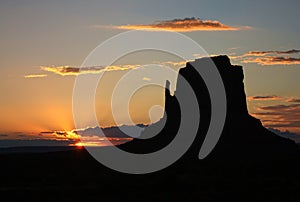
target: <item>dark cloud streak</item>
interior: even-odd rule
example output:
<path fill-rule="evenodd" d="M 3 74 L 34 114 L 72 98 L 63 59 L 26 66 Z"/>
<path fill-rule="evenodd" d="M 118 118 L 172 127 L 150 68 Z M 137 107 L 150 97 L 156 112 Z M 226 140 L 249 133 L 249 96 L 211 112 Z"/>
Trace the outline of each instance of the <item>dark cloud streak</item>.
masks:
<path fill-rule="evenodd" d="M 292 49 L 291 50 L 283 51 L 271 51 L 273 50 L 265 51 L 251 51 L 245 54 L 245 56 L 263 56 L 273 54 L 295 54 L 300 53 L 300 50 Z"/>
<path fill-rule="evenodd" d="M 276 100 L 281 99 L 281 97 L 276 95 L 265 95 L 261 96 L 260 95 L 256 96 L 248 96 L 247 99 L 250 100 Z"/>

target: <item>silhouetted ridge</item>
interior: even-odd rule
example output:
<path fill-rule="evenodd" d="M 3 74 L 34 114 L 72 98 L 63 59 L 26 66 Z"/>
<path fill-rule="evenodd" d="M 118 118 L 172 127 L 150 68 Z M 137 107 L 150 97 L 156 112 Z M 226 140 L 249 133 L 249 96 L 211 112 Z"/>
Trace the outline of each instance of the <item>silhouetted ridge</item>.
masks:
<path fill-rule="evenodd" d="M 226 92 L 227 100 L 227 116 L 223 132 L 217 145 L 210 156 L 213 157 L 220 157 L 228 154 L 232 157 L 245 156 L 258 158 L 266 156 L 281 156 L 295 151 L 299 149 L 297 145 L 292 141 L 278 136 L 263 127 L 260 121 L 248 114 L 245 91 L 243 82 L 244 78 L 243 70 L 241 66 L 231 65 L 230 60 L 227 56 L 216 56 L 216 57 L 196 59 L 199 68 L 213 68 L 217 67 L 223 81 Z M 198 153 L 206 134 L 210 122 L 211 110 L 211 103 L 209 93 L 205 84 L 202 78 L 191 64 L 187 63 L 185 68 L 180 69 L 176 89 L 174 96 L 170 94 L 167 81 L 165 93 L 165 109 L 166 115 L 158 122 L 150 126 L 144 132 L 145 134 L 153 128 L 158 127 L 165 122 L 166 124 L 159 134 L 152 138 L 143 140 L 137 139 L 120 146 L 123 149 L 135 153 L 146 153 L 155 151 L 161 149 L 173 140 L 176 134 L 181 120 L 181 116 L 179 104 L 176 97 L 182 94 L 184 90 L 183 85 L 185 79 L 193 89 L 199 103 L 200 117 L 199 129 L 195 140 L 192 146 L 185 155 L 189 159 L 193 159 L 197 157 Z"/>

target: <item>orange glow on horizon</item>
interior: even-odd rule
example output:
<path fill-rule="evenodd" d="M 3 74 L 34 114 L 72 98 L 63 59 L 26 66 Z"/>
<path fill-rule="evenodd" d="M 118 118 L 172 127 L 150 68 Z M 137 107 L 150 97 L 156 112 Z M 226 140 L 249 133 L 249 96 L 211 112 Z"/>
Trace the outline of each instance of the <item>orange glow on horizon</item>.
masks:
<path fill-rule="evenodd" d="M 86 147 L 100 147 L 116 145 L 122 144 L 124 143 L 132 140 L 132 138 L 99 138 L 95 139 L 95 137 L 91 137 L 89 138 L 85 138 L 85 140 L 77 142 L 74 144 L 70 144 L 70 146 L 75 146 L 79 148 Z"/>

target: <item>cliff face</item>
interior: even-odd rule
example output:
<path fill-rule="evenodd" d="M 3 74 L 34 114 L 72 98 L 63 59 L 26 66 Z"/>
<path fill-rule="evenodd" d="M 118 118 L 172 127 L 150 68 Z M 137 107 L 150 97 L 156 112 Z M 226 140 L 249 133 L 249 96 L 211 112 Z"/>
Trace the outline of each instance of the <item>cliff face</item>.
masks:
<path fill-rule="evenodd" d="M 243 82 L 244 76 L 242 67 L 231 65 L 229 58 L 226 56 L 218 56 L 210 58 L 204 58 L 197 60 L 200 68 L 212 68 L 208 63 L 212 60 L 217 68 L 223 81 L 226 93 L 227 101 L 227 116 L 223 132 L 219 141 L 214 150 L 209 156 L 215 158 L 226 155 L 233 157 L 239 157 L 244 156 L 256 158 L 266 156 L 282 156 L 298 150 L 297 145 L 292 141 L 278 136 L 264 128 L 259 120 L 253 117 L 248 114 L 245 91 Z M 210 121 L 211 111 L 211 103 L 209 93 L 204 81 L 191 64 L 187 63 L 186 67 L 180 70 L 176 88 L 175 95 L 171 97 L 168 87 L 168 81 L 165 93 L 165 109 L 166 115 L 158 122 L 148 127 L 142 135 L 146 134 L 156 128 L 164 126 L 160 133 L 154 137 L 149 139 L 135 139 L 119 147 L 123 149 L 135 153 L 147 153 L 156 151 L 163 148 L 171 142 L 177 133 L 181 119 L 181 113 L 179 103 L 176 97 L 180 97 L 184 90 L 182 87 L 183 79 L 187 81 L 192 88 L 197 98 L 198 104 L 200 111 L 200 119 L 198 132 L 195 140 L 191 147 L 185 155 L 189 159 L 193 159 L 197 157 L 201 146 L 205 137 Z"/>
<path fill-rule="evenodd" d="M 244 86 L 243 81 L 244 77 L 242 67 L 240 66 L 235 66 L 231 65 L 229 58 L 226 56 L 220 56 L 216 57 L 197 59 L 197 64 L 202 68 L 214 68 L 211 64 L 212 60 L 213 61 L 219 72 L 223 81 L 226 92 L 227 100 L 227 111 L 231 114 L 237 114 L 241 116 L 244 116 L 248 114 L 246 100 L 246 96 L 244 90 Z M 199 101 L 200 109 L 203 105 L 204 110 L 210 107 L 210 102 L 208 98 L 209 97 L 206 86 L 203 80 L 199 74 L 195 71 L 193 66 L 188 62 L 186 68 L 182 68 L 179 73 L 181 75 L 188 81 L 195 91 Z M 179 79 L 177 89 L 181 89 L 180 88 L 181 83 Z M 203 99 L 206 99 L 205 104 Z"/>

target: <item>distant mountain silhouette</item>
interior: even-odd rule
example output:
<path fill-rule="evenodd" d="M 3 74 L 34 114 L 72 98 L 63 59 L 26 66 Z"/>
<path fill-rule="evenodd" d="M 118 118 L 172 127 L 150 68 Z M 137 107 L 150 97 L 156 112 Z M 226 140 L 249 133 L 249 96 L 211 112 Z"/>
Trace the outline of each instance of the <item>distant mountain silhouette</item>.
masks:
<path fill-rule="evenodd" d="M 283 131 L 273 128 L 269 128 L 267 129 L 274 133 L 278 135 L 279 136 L 289 139 L 293 140 L 297 143 L 299 144 L 300 142 L 300 135 L 296 133 L 291 132 L 287 130 Z"/>
<path fill-rule="evenodd" d="M 78 130 L 72 131 L 82 136 L 96 136 L 101 137 L 102 134 L 109 138 L 129 138 L 132 136 L 129 136 L 125 133 L 122 131 L 128 131 L 132 132 L 129 134 L 133 136 L 135 135 L 137 136 L 139 135 L 138 131 L 135 131 L 135 126 L 124 125 L 120 126 L 114 126 L 103 128 L 98 126 L 94 127 L 89 127 L 85 129 L 81 130 Z M 147 127 L 147 125 L 142 124 L 138 124 L 137 126 L 143 128 Z"/>
<path fill-rule="evenodd" d="M 299 153 L 299 147 L 291 140 L 280 137 L 263 127 L 259 120 L 249 115 L 247 108 L 246 98 L 243 81 L 244 77 L 242 66 L 231 65 L 230 60 L 227 56 L 217 56 L 215 57 L 198 59 L 197 62 L 201 68 L 211 68 L 211 65 L 208 65 L 212 60 L 217 68 L 223 80 L 227 98 L 227 116 L 223 132 L 219 141 L 212 153 L 208 156 L 211 158 L 217 158 L 226 156 L 226 158 L 237 158 L 247 155 L 247 157 L 252 159 L 268 157 L 282 157 L 295 152 Z M 175 93 L 175 96 L 171 96 L 167 87 L 165 91 L 165 109 L 166 115 L 158 123 L 151 125 L 151 129 L 145 130 L 142 136 L 150 131 L 155 127 L 159 128 L 165 122 L 167 122 L 159 134 L 152 138 L 148 139 L 136 139 L 119 146 L 121 149 L 135 153 L 149 153 L 161 149 L 170 143 L 176 134 L 180 123 L 181 115 L 179 104 L 175 97 L 182 93 L 182 79 L 187 80 L 192 87 L 197 97 L 200 111 L 200 120 L 198 133 L 196 139 L 191 147 L 184 157 L 186 159 L 196 159 L 205 136 L 210 122 L 211 108 L 211 104 L 208 90 L 202 78 L 190 63 L 187 63 L 186 67 L 181 69 L 178 73 L 183 77 L 178 77 L 177 85 Z"/>

